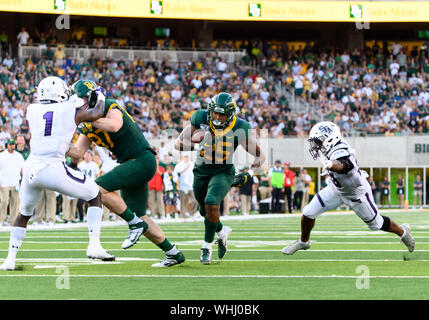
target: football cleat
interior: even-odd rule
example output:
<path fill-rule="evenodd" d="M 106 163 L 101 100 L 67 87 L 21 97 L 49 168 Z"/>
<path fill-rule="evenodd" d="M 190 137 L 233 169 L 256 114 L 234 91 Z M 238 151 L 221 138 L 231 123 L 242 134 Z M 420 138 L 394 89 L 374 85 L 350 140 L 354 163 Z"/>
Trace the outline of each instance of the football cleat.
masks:
<path fill-rule="evenodd" d="M 15 260 L 13 259 L 6 259 L 0 266 L 0 270 L 11 271 L 15 270 Z"/>
<path fill-rule="evenodd" d="M 227 252 L 227 240 L 232 230 L 230 227 L 226 226 L 224 226 L 223 229 L 223 236 L 218 238 L 218 240 L 214 243 L 218 245 L 218 256 L 221 260 L 224 257 Z"/>
<path fill-rule="evenodd" d="M 206 248 L 201 248 L 200 262 L 205 265 L 209 265 L 211 263 L 212 259 L 212 251 L 210 247 L 210 249 Z"/>
<path fill-rule="evenodd" d="M 107 252 L 105 249 L 100 246 L 93 245 L 89 245 L 87 250 L 87 254 L 88 258 L 93 259 L 98 259 L 104 261 L 115 261 L 116 257 Z"/>
<path fill-rule="evenodd" d="M 303 242 L 300 240 L 296 240 L 288 246 L 283 248 L 282 251 L 283 254 L 287 255 L 291 255 L 295 253 L 296 251 L 301 250 L 308 250 L 306 249 L 310 248 L 310 241 L 304 242 Z"/>
<path fill-rule="evenodd" d="M 181 263 L 185 262 L 185 257 L 182 252 L 179 251 L 178 253 L 174 255 L 170 255 L 166 254 L 166 256 L 161 262 L 153 264 L 152 267 L 170 267 L 177 264 L 181 264 Z M 174 247 L 176 247 L 175 244 Z"/>
<path fill-rule="evenodd" d="M 133 224 L 134 225 L 129 225 L 129 230 L 127 238 L 123 241 L 122 245 L 122 249 L 127 249 L 131 247 L 135 244 L 136 244 L 139 239 L 144 232 L 146 231 L 144 228 L 144 224 L 142 221 L 141 223 Z"/>
<path fill-rule="evenodd" d="M 409 225 L 407 224 L 403 224 L 402 226 L 404 229 L 406 233 L 404 237 L 404 234 L 401 238 L 401 240 L 407 248 L 408 248 L 409 252 L 413 252 L 415 247 L 415 240 L 411 234 L 411 230 Z"/>

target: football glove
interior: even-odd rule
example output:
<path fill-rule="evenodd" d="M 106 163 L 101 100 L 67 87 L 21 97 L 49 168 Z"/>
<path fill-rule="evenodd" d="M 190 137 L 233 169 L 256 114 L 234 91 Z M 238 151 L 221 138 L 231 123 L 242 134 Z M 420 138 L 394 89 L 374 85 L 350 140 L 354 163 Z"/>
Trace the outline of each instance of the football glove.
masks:
<path fill-rule="evenodd" d="M 332 168 L 333 164 L 334 163 L 330 160 L 324 157 L 320 157 L 320 160 L 322 164 L 322 172 L 326 171 L 327 170 Z"/>

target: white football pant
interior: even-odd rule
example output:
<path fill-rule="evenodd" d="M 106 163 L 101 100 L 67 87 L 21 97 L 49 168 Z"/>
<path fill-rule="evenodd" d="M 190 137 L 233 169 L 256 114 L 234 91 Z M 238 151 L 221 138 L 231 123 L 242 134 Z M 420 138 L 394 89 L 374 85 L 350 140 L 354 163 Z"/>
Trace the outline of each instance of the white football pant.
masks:
<path fill-rule="evenodd" d="M 365 189 L 361 195 L 352 197 L 344 197 L 339 191 L 328 185 L 313 197 L 312 201 L 303 209 L 303 213 L 307 218 L 315 219 L 323 213 L 329 210 L 335 209 L 342 204 L 348 205 L 367 225 L 372 230 L 380 230 L 383 224 L 384 220 L 380 214 L 379 214 L 372 195 L 371 188 Z"/>
<path fill-rule="evenodd" d="M 62 161 L 58 160 L 54 161 L 51 160 L 47 163 L 26 163 L 24 169 L 22 182 L 19 195 L 20 197 L 20 205 L 19 209 L 20 213 L 26 216 L 32 216 L 34 208 L 40 197 L 43 189 L 49 189 L 68 196 L 88 201 L 94 199 L 97 195 L 99 191 L 99 187 L 93 180 L 88 178 L 81 172 L 70 168 Z"/>

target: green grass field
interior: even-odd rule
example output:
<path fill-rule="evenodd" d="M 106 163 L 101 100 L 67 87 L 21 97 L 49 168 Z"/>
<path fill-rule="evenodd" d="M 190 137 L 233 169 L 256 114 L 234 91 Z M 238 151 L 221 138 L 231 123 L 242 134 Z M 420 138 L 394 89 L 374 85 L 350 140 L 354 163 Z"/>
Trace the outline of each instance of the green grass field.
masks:
<path fill-rule="evenodd" d="M 233 228 L 229 243 L 229 251 L 223 261 L 217 260 L 217 248 L 213 251 L 214 263 L 208 266 L 199 264 L 199 255 L 204 231 L 202 222 L 171 222 L 160 224 L 168 238 L 183 251 L 187 259 L 183 265 L 160 269 L 150 267 L 153 263 L 163 258 L 163 253 L 143 236 L 137 245 L 126 251 L 119 248 L 127 232 L 127 226 L 102 227 L 102 242 L 105 248 L 117 256 L 117 262 L 96 262 L 88 260 L 85 256 L 88 238 L 86 226 L 61 230 L 28 230 L 23 246 L 18 254 L 17 271 L 0 271 L 0 300 L 14 299 L 78 299 L 205 300 L 214 299 L 218 300 L 335 299 L 429 299 L 429 210 L 425 211 L 393 212 L 384 213 L 399 223 L 410 223 L 416 242 L 416 250 L 412 254 L 408 252 L 397 236 L 379 231 L 373 233 L 353 214 L 326 214 L 318 219 L 312 235 L 312 246 L 309 250 L 297 252 L 294 256 L 285 256 L 280 252 L 283 247 L 299 237 L 300 215 L 285 215 L 261 219 L 262 215 L 240 220 L 232 218 L 223 222 Z M 4 230 L 0 235 L 0 262 L 6 257 L 10 233 Z"/>

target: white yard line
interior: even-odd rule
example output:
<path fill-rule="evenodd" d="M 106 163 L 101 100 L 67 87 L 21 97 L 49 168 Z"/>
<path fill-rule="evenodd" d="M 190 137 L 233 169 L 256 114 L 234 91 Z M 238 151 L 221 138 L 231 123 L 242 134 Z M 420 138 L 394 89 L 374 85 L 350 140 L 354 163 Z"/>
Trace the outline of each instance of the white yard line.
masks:
<path fill-rule="evenodd" d="M 405 248 L 403 250 L 397 249 L 390 250 L 378 249 L 316 249 L 310 249 L 305 251 L 306 253 L 315 252 L 332 252 L 330 253 L 339 252 L 398 252 L 409 253 Z M 58 248 L 50 249 L 20 249 L 19 252 L 42 252 L 61 251 L 65 252 L 69 251 L 73 251 L 86 252 L 86 248 L 78 249 L 72 248 L 74 249 L 56 249 Z M 228 252 L 280 252 L 280 249 L 228 249 Z M 155 251 L 160 252 L 160 249 L 153 249 L 149 248 L 147 249 L 132 249 L 129 251 L 143 251 L 141 252 Z M 105 250 L 110 251 L 119 251 L 123 252 L 123 249 L 111 248 L 105 248 Z M 190 249 L 186 249 L 181 248 L 180 251 L 198 251 L 198 248 Z M 414 250 L 414 252 L 429 252 L 429 250 Z M 0 249 L 0 251 L 4 252 L 8 252 L 8 249 Z"/>
<path fill-rule="evenodd" d="M 65 264 L 72 263 L 105 264 L 128 262 L 153 261 L 158 261 L 161 259 L 151 258 L 117 258 L 115 262 L 110 262 L 96 261 L 88 259 L 74 258 L 55 259 L 47 258 L 43 259 L 33 258 L 21 258 L 16 261 L 21 264 L 50 263 L 48 264 L 57 263 L 61 263 Z M 226 259 L 225 262 L 403 262 L 403 259 L 290 259 L 285 258 L 281 259 Z M 186 262 L 199 262 L 199 259 L 186 259 Z M 424 260 L 416 259 L 415 261 L 429 261 L 429 260 Z M 214 260 L 219 262 L 221 260 Z"/>
<path fill-rule="evenodd" d="M 353 275 L 314 275 L 170 275 L 148 274 L 120 275 L 116 274 L 106 275 L 78 275 L 72 274 L 67 277 L 78 278 L 270 278 L 274 279 L 285 278 L 326 278 L 330 279 L 343 278 L 355 279 L 364 277 Z M 418 275 L 414 276 L 410 275 L 403 275 L 399 276 L 391 275 L 387 275 L 383 276 L 368 276 L 363 278 L 379 279 L 429 279 L 429 275 Z M 58 274 L 11 274 L 0 274 L 0 277 L 39 277 L 58 278 Z"/>
<path fill-rule="evenodd" d="M 246 216 L 222 216 L 222 221 L 240 221 L 253 220 L 277 218 L 287 219 L 300 217 L 302 213 L 295 213 L 293 214 L 262 214 Z M 44 226 L 46 225 L 37 226 L 29 225 L 27 230 L 58 230 L 80 228 L 88 226 L 86 222 L 79 223 L 65 224 L 63 223 L 52 226 Z M 187 222 L 185 223 L 202 222 L 203 220 L 202 216 L 193 220 L 180 218 L 176 219 L 166 220 L 153 219 L 156 223 L 161 225 L 168 224 L 173 224 Z M 120 219 L 116 221 L 103 221 L 101 226 L 105 227 L 126 226 L 126 222 Z M 347 210 L 343 211 L 325 212 L 323 216 L 349 215 L 356 214 L 352 211 Z M 396 209 L 382 209 L 378 211 L 382 214 L 387 213 L 404 212 L 404 210 Z M 407 213 L 424 213 L 429 212 L 429 209 L 410 209 Z M 6 227 L 0 227 L 0 232 L 10 230 L 10 226 Z"/>

